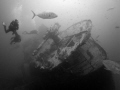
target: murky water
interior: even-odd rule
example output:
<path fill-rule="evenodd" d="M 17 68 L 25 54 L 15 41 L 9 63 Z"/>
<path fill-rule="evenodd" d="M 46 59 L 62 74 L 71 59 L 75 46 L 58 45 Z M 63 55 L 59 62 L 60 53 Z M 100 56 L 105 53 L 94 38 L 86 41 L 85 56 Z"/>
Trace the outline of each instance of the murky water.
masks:
<path fill-rule="evenodd" d="M 93 38 L 97 40 L 100 45 L 104 48 L 108 55 L 111 60 L 118 61 L 119 63 L 120 55 L 120 39 L 119 41 L 120 35 L 120 1 L 118 0 L 8 0 L 0 0 L 0 23 L 1 21 L 0 30 L 0 78 L 7 80 L 11 80 L 11 78 L 20 78 L 22 77 L 21 64 L 22 66 L 25 61 L 24 60 L 24 50 L 29 53 L 26 54 L 29 58 L 30 54 L 37 46 L 41 41 L 43 36 L 46 32 L 46 28 L 48 28 L 54 25 L 54 23 L 58 22 L 61 26 L 59 30 L 62 31 L 66 29 L 73 24 L 78 22 L 82 20 L 89 19 L 92 21 L 93 27 L 91 33 Z M 2 24 L 3 20 L 6 24 L 8 28 L 10 22 L 15 19 L 19 19 L 19 28 L 18 32 L 21 36 L 22 40 L 20 43 L 14 45 L 10 45 L 10 38 L 12 37 L 12 33 L 11 32 L 6 34 L 4 31 Z M 58 17 L 48 20 L 50 19 L 43 19 L 36 16 L 33 20 L 32 18 L 34 14 L 30 11 L 32 10 L 37 14 L 44 12 L 53 12 L 58 15 Z M 113 78 L 115 82 L 116 90 L 120 90 L 119 82 L 120 84 L 120 75 L 114 75 L 113 73 Z M 25 31 L 31 32 L 30 31 L 32 30 L 37 30 L 40 32 L 38 36 L 34 35 L 27 35 L 21 34 Z M 29 65 L 25 64 L 24 66 L 26 75 L 29 74 Z M 32 43 L 36 43 L 36 45 L 32 47 Z"/>

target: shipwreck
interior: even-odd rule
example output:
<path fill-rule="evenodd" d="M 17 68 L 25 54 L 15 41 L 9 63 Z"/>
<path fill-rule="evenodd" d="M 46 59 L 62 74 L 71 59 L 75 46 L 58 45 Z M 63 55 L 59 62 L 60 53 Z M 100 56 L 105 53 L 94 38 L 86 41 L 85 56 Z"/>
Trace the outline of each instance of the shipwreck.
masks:
<path fill-rule="evenodd" d="M 108 57 L 106 51 L 93 39 L 91 35 L 91 31 L 93 26 L 91 20 L 84 20 L 74 24 L 66 29 L 66 30 L 59 32 L 58 31 L 59 27 L 61 26 L 57 23 L 47 31 L 46 35 L 43 38 L 43 40 L 35 50 L 33 51 L 32 56 L 33 58 L 31 62 L 32 72 L 32 79 L 27 83 L 21 86 L 15 88 L 15 90 L 36 90 L 34 89 L 45 90 L 52 89 L 56 90 L 61 89 L 59 90 L 70 89 L 82 89 L 86 90 L 90 89 L 97 90 L 106 90 L 104 85 L 108 85 L 106 84 L 107 80 L 109 82 L 108 86 L 112 86 L 112 88 L 108 90 L 114 90 L 112 84 L 110 85 L 111 80 L 110 78 L 106 78 L 106 72 L 103 65 L 102 61 L 108 59 Z"/>
<path fill-rule="evenodd" d="M 54 25 L 47 33 L 43 41 L 33 53 L 33 59 L 31 63 L 34 63 L 34 66 L 39 69 L 45 71 L 43 70 L 51 71 L 51 72 L 59 68 L 61 68 L 66 72 L 74 74 L 79 73 L 79 75 L 85 75 L 96 70 L 102 66 L 102 60 L 104 60 L 108 58 L 106 53 L 104 49 L 92 38 L 91 34 L 92 26 L 93 28 L 92 21 L 90 20 L 83 20 L 77 23 L 76 23 L 69 27 L 65 30 L 58 33 L 58 30 L 56 35 L 56 31 L 54 31 L 59 29 L 59 25 L 57 24 Z"/>

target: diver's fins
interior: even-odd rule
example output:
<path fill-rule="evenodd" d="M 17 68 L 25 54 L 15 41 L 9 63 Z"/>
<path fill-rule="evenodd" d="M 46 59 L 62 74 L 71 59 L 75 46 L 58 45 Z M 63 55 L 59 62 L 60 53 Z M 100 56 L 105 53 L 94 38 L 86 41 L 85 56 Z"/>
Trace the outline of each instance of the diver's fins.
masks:
<path fill-rule="evenodd" d="M 33 15 L 32 19 L 37 15 L 31 10 L 33 14 Z"/>

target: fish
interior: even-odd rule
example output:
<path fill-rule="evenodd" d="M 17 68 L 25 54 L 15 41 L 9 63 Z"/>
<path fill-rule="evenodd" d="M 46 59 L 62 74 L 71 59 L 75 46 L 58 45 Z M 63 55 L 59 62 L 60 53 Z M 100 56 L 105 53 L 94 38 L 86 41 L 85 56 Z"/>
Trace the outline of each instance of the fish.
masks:
<path fill-rule="evenodd" d="M 114 61 L 110 60 L 104 60 L 102 61 L 103 65 L 107 68 L 104 69 L 112 71 L 114 74 L 120 74 L 120 64 Z"/>
<path fill-rule="evenodd" d="M 108 11 L 113 10 L 115 8 L 113 7 L 108 9 L 106 10 Z"/>
<path fill-rule="evenodd" d="M 120 26 L 115 26 L 115 28 L 119 29 L 120 27 Z"/>
<path fill-rule="evenodd" d="M 39 14 L 35 14 L 34 11 L 31 10 L 33 14 L 32 20 L 35 16 L 37 16 L 43 19 L 52 19 L 58 17 L 55 13 L 51 12 L 44 12 Z"/>

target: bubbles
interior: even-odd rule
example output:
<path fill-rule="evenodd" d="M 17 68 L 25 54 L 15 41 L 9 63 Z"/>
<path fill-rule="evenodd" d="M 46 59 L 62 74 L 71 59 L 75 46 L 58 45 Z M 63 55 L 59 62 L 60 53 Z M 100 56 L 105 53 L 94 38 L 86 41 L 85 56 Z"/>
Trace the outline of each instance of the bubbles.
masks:
<path fill-rule="evenodd" d="M 22 4 L 18 2 L 15 6 L 13 10 L 13 14 L 14 18 L 15 18 L 19 20 L 19 24 L 21 27 L 22 21 L 21 23 L 21 18 L 23 9 L 23 5 Z"/>

